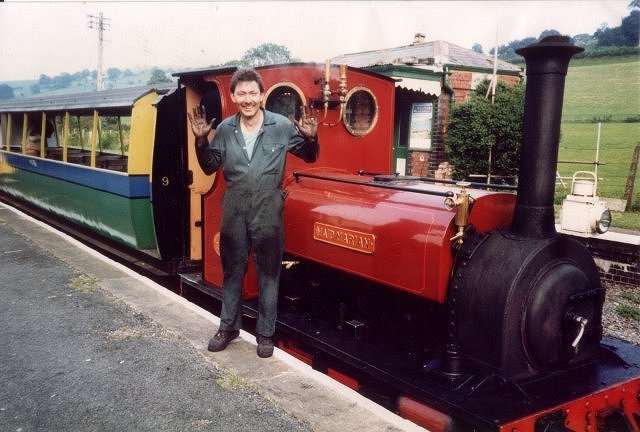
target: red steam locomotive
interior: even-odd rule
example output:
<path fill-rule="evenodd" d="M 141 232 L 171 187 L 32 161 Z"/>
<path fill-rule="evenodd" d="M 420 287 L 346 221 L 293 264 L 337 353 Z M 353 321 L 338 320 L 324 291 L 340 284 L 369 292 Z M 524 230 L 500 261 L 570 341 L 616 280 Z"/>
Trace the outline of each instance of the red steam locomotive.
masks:
<path fill-rule="evenodd" d="M 527 86 L 518 195 L 495 186 L 391 175 L 391 144 L 394 132 L 394 80 L 345 66 L 298 64 L 259 67 L 266 89 L 265 108 L 294 118 L 300 115 L 300 106 L 307 106 L 319 119 L 320 158 L 312 166 L 290 157 L 285 189 L 286 257 L 282 279 L 278 328 L 282 335 L 280 346 L 322 369 L 322 358 L 337 356 L 356 379 L 366 373 L 398 389 L 389 406 L 433 431 L 640 431 L 640 348 L 603 337 L 601 318 L 605 293 L 592 258 L 583 245 L 555 232 L 553 199 L 564 82 L 570 57 L 581 50 L 562 37 L 550 37 L 518 51 L 527 61 Z M 185 116 L 180 120 L 187 151 L 190 208 L 185 255 L 203 262 L 203 274 L 183 274 L 183 283 L 219 296 L 222 277 L 218 243 L 224 180 L 221 175 L 207 177 L 199 170 Z M 201 103 L 211 117 L 221 119 L 234 112 L 228 89 L 233 68 L 179 73 L 181 112 Z M 245 282 L 246 314 L 254 314 L 257 289 L 254 273 L 250 267 Z M 366 393 L 365 382 L 344 380 Z M 324 365 L 328 373 L 343 377 L 342 372 Z"/>

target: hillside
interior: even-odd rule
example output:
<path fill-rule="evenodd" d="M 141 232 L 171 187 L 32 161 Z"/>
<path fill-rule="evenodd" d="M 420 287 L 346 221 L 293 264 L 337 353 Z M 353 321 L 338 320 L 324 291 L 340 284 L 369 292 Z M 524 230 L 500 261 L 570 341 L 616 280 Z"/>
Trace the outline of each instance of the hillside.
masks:
<path fill-rule="evenodd" d="M 600 131 L 598 160 L 600 164 L 597 168 L 600 181 L 598 185 L 598 196 L 622 199 L 635 146 L 640 142 L 640 57 L 605 57 L 595 59 L 578 59 L 571 62 L 566 81 L 558 170 L 562 177 L 569 178 L 577 170 L 594 171 L 598 138 L 598 121 L 602 122 Z M 640 175 L 636 175 L 633 204 L 636 210 L 640 206 Z M 567 188 L 559 187 L 557 197 L 568 193 L 568 183 Z M 576 162 L 588 162 L 582 164 Z"/>
<path fill-rule="evenodd" d="M 45 85 L 39 84 L 39 80 L 31 80 L 9 81 L 0 82 L 0 84 L 6 84 L 13 88 L 14 96 L 17 98 L 84 92 L 92 91 L 96 89 L 96 82 L 94 78 L 87 77 L 82 79 L 71 79 L 69 86 L 64 87 L 56 86 L 54 82 L 52 85 Z M 152 74 L 152 69 L 132 72 L 129 74 L 121 74 L 117 79 L 111 79 L 105 78 L 104 83 L 105 89 L 123 88 L 143 85 L 147 84 Z M 168 77 L 174 71 L 164 69 Z"/>
<path fill-rule="evenodd" d="M 571 62 L 566 82 L 563 121 L 568 122 L 582 122 L 597 119 L 616 122 L 627 121 L 631 118 L 640 119 L 640 57 L 622 56 L 624 57 L 605 57 L 594 59 L 578 59 Z"/>

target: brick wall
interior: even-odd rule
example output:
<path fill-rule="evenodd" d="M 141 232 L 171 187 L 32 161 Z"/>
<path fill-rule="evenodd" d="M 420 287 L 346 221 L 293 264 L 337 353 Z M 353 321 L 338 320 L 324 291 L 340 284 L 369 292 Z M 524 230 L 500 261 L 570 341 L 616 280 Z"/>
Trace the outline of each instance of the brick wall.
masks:
<path fill-rule="evenodd" d="M 410 175 L 415 176 L 421 177 L 425 177 L 429 176 L 430 172 L 429 163 L 430 165 L 431 153 L 424 151 L 411 151 L 410 154 Z"/>
<path fill-rule="evenodd" d="M 592 253 L 602 279 L 617 283 L 640 286 L 640 245 L 613 244 L 607 247 L 596 250 L 592 249 Z"/>
<path fill-rule="evenodd" d="M 456 96 L 456 103 L 466 101 L 471 91 L 472 81 L 472 72 L 468 71 L 452 71 L 449 80 L 450 86 L 454 89 Z"/>
<path fill-rule="evenodd" d="M 584 244 L 593 256 L 599 272 L 601 279 L 617 283 L 638 286 L 640 286 L 640 245 L 635 242 L 610 241 L 595 237 L 585 238 L 571 236 Z"/>

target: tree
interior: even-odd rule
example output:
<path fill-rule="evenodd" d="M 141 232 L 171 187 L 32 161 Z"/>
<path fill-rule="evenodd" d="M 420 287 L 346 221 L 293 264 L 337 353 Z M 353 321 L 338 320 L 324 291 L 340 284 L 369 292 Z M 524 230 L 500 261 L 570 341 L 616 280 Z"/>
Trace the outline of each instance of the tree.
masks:
<path fill-rule="evenodd" d="M 499 46 L 498 49 L 498 57 L 505 61 L 511 62 L 515 62 L 522 61 L 522 59 L 519 55 L 515 53 L 516 50 L 534 43 L 537 42 L 537 38 L 532 37 L 522 39 L 513 41 L 508 44 Z M 489 52 L 489 54 L 493 55 L 495 49 L 493 47 Z"/>
<path fill-rule="evenodd" d="M 284 46 L 271 43 L 265 43 L 253 48 L 247 50 L 240 61 L 241 65 L 249 67 L 253 67 L 291 62 L 292 60 L 289 50 Z"/>
<path fill-rule="evenodd" d="M 586 50 L 592 50 L 597 46 L 597 41 L 594 36 L 589 34 L 584 33 L 573 36 L 572 41 L 575 45 L 583 48 Z"/>
<path fill-rule="evenodd" d="M 633 10 L 628 17 L 623 18 L 621 25 L 621 29 L 623 36 L 624 46 L 640 46 L 640 10 Z"/>
<path fill-rule="evenodd" d="M 6 84 L 0 84 L 0 100 L 9 99 L 13 99 L 15 96 L 12 87 Z"/>
<path fill-rule="evenodd" d="M 50 79 L 50 84 L 53 89 L 60 89 L 69 87 L 71 84 L 72 79 L 70 74 L 65 72 Z"/>
<path fill-rule="evenodd" d="M 118 68 L 108 68 L 107 71 L 107 76 L 109 80 L 114 81 L 118 79 L 121 75 L 122 71 Z"/>
<path fill-rule="evenodd" d="M 230 60 L 220 65 L 223 66 L 243 66 L 242 62 L 239 60 Z"/>
<path fill-rule="evenodd" d="M 483 52 L 483 48 L 481 44 L 477 43 L 475 43 L 472 47 L 472 51 L 482 54 Z"/>
<path fill-rule="evenodd" d="M 633 10 L 627 17 L 623 18 L 620 26 L 612 28 L 608 28 L 606 24 L 601 25 L 599 29 L 594 33 L 594 37 L 598 40 L 597 46 L 601 47 L 610 46 L 638 46 L 640 37 L 640 10 Z"/>
<path fill-rule="evenodd" d="M 541 33 L 538 38 L 538 40 L 541 40 L 549 36 L 555 36 L 560 35 L 562 34 L 558 31 L 554 29 L 548 29 L 541 32 Z"/>
<path fill-rule="evenodd" d="M 484 97 L 488 89 L 489 81 L 485 79 L 475 90 L 469 100 L 456 106 L 452 112 L 447 127 L 447 146 L 449 162 L 454 166 L 454 176 L 459 179 L 468 178 L 470 174 L 485 174 L 489 173 L 493 176 L 516 177 L 518 173 L 525 87 L 523 83 L 511 86 L 499 81 L 496 87 L 494 103 Z"/>
<path fill-rule="evenodd" d="M 168 83 L 172 82 L 170 78 L 168 77 L 164 71 L 158 68 L 153 68 L 151 75 L 147 83 L 149 85 L 160 83 Z"/>
<path fill-rule="evenodd" d="M 42 86 L 47 86 L 51 84 L 51 79 L 48 75 L 44 74 L 41 74 L 39 78 L 38 84 Z"/>

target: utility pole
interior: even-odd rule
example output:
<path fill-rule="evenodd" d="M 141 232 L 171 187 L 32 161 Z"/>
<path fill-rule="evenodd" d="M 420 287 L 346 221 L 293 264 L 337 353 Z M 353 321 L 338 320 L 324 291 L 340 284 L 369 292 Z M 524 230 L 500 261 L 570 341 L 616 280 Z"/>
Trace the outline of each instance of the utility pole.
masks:
<path fill-rule="evenodd" d="M 98 91 L 102 91 L 104 89 L 103 78 L 103 47 L 104 39 L 103 34 L 104 32 L 110 24 L 108 23 L 109 19 L 103 17 L 103 13 L 101 11 L 98 16 L 88 15 L 89 20 L 88 25 L 89 28 L 98 30 L 98 60 L 96 82 L 96 86 Z"/>

